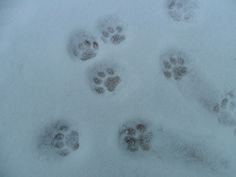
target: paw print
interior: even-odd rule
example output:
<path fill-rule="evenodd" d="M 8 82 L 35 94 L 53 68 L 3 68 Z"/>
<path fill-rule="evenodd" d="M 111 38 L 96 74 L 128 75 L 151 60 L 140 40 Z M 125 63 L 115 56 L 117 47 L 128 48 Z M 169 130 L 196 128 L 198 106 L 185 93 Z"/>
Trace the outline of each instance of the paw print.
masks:
<path fill-rule="evenodd" d="M 106 93 L 106 92 L 110 93 L 114 93 L 121 82 L 121 77 L 115 67 L 110 65 L 95 65 L 95 66 L 92 70 L 92 74 L 89 76 L 91 77 L 90 79 L 92 90 L 96 91 L 94 92 L 101 95 Z"/>
<path fill-rule="evenodd" d="M 186 22 L 190 21 L 194 17 L 196 9 L 197 9 L 197 0 L 168 0 L 167 5 L 167 10 L 169 15 L 173 20 L 178 22 L 183 21 L 181 22 Z"/>
<path fill-rule="evenodd" d="M 218 113 L 218 112 L 226 110 L 230 110 L 234 109 L 236 105 L 235 106 L 234 98 L 235 96 L 233 91 L 231 91 L 227 92 L 220 100 L 219 103 L 218 103 L 214 106 L 213 111 Z"/>
<path fill-rule="evenodd" d="M 223 124 L 227 124 L 236 125 L 236 106 L 235 95 L 233 90 L 230 91 L 223 95 L 219 102 L 213 107 L 213 111 L 216 113 L 218 113 L 218 118 L 219 122 Z"/>
<path fill-rule="evenodd" d="M 78 131 L 71 129 L 71 127 L 66 122 L 62 121 L 57 121 L 57 122 L 53 124 L 49 127 L 46 130 L 46 132 L 41 139 L 41 146 L 44 148 L 49 149 L 53 152 L 61 156 L 66 156 L 70 154 L 72 152 L 78 150 L 80 145 L 79 142 L 79 135 Z"/>
<path fill-rule="evenodd" d="M 153 135 L 148 126 L 145 122 L 139 121 L 132 121 L 124 124 L 123 125 L 119 133 L 120 140 L 123 148 L 124 148 L 130 152 L 143 151 L 148 151 L 151 149 L 152 137 Z"/>
<path fill-rule="evenodd" d="M 161 63 L 162 71 L 164 75 L 167 79 L 171 79 L 172 78 L 177 81 L 182 79 L 188 72 L 188 68 L 186 65 L 186 58 L 183 53 L 178 52 L 174 52 L 176 53 L 172 53 L 164 55 L 161 58 Z"/>
<path fill-rule="evenodd" d="M 117 45 L 124 41 L 126 37 L 125 32 L 124 26 L 117 17 L 113 16 L 108 16 L 101 18 L 98 23 L 99 30 L 101 34 L 101 39 L 106 43 L 110 43 L 116 45 Z"/>
<path fill-rule="evenodd" d="M 86 31 L 81 31 L 83 30 L 75 32 L 71 36 L 68 45 L 68 50 L 72 58 L 81 59 L 79 60 L 85 61 L 92 58 L 96 57 L 99 48 L 99 44 L 95 37 L 93 35 Z"/>

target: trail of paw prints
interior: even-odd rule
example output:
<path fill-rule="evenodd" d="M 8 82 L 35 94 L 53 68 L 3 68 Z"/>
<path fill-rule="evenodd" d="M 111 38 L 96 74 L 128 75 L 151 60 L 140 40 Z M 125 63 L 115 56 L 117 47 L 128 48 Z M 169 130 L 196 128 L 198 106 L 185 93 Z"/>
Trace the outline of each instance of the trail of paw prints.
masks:
<path fill-rule="evenodd" d="M 39 143 L 38 147 L 39 147 L 41 151 L 45 153 L 44 155 L 54 155 L 54 154 L 58 155 L 62 157 L 66 156 L 73 152 L 78 150 L 80 146 L 79 141 L 79 134 L 77 130 L 72 129 L 68 122 L 60 120 L 53 123 L 47 127 L 46 128 L 42 133 L 39 139 Z"/>
<path fill-rule="evenodd" d="M 107 15 L 109 16 L 101 17 L 98 21 L 98 29 L 100 34 L 100 38 L 101 38 L 103 42 L 115 45 L 121 44 L 126 38 L 125 26 L 123 22 L 119 19 L 119 17 L 112 15 Z"/>
<path fill-rule="evenodd" d="M 70 55 L 73 59 L 78 59 L 84 61 L 91 59 L 96 57 L 99 50 L 99 45 L 98 41 L 94 35 L 85 30 L 81 30 L 74 32 L 70 37 L 69 42 L 67 46 L 68 51 Z"/>
<path fill-rule="evenodd" d="M 171 81 L 175 81 L 176 86 L 180 93 L 188 100 L 192 100 L 196 102 L 204 109 L 210 112 L 215 114 L 219 122 L 223 125 L 236 125 L 235 116 L 235 107 L 234 94 L 231 92 L 229 92 L 223 96 L 223 97 L 219 102 L 219 92 L 216 88 L 212 87 L 210 83 L 202 77 L 201 78 L 201 73 L 197 72 L 195 67 L 193 67 L 190 61 L 192 59 L 188 57 L 186 53 L 176 50 L 171 50 L 173 51 L 168 51 L 160 57 L 160 61 L 161 69 L 163 75 L 166 79 Z"/>
<path fill-rule="evenodd" d="M 170 16 L 173 21 L 180 22 L 188 22 L 192 20 L 195 17 L 198 6 L 198 0 L 167 0 L 167 4 L 166 6 L 168 15 Z"/>
<path fill-rule="evenodd" d="M 219 155 L 217 155 L 217 151 L 210 148 L 205 141 L 194 140 L 188 140 L 175 134 L 172 132 L 167 130 L 162 127 L 155 127 L 150 125 L 151 123 L 147 121 L 143 120 L 135 119 L 137 120 L 130 120 L 123 123 L 119 130 L 119 135 L 118 133 L 120 147 L 123 151 L 133 156 L 137 156 L 140 154 L 146 155 L 150 154 L 153 156 L 157 157 L 158 161 L 163 161 L 178 163 L 186 163 L 192 166 L 200 165 L 201 166 L 216 171 L 223 169 L 227 169 L 229 162 L 224 158 Z"/>
<path fill-rule="evenodd" d="M 119 139 L 122 149 L 126 150 L 124 151 L 133 152 L 150 151 L 152 147 L 152 141 L 153 133 L 148 124 L 144 121 L 134 120 L 136 121 L 131 121 L 125 122 L 122 126 L 119 131 Z"/>
<path fill-rule="evenodd" d="M 106 62 L 100 62 L 102 63 L 97 63 L 90 69 L 88 74 L 89 76 L 89 78 L 90 86 L 93 92 L 99 95 L 103 95 L 112 94 L 116 93 L 117 89 L 118 89 L 122 81 L 121 71 L 119 70 L 119 66 L 116 65 L 112 63 Z"/>
<path fill-rule="evenodd" d="M 213 110 L 216 114 L 217 112 L 218 120 L 221 124 L 228 125 L 236 125 L 236 103 L 234 90 L 231 90 L 222 95 L 218 103 L 216 103 L 213 109 Z"/>
<path fill-rule="evenodd" d="M 160 63 L 163 74 L 164 75 L 166 79 L 170 79 L 178 81 L 180 80 L 188 74 L 189 70 L 188 63 L 188 59 L 184 52 L 178 51 L 168 51 L 167 53 L 163 54 L 160 58 Z"/>
<path fill-rule="evenodd" d="M 89 30 L 83 29 L 85 30 L 79 29 L 81 30 L 75 30 L 69 37 L 67 45 L 67 49 L 68 53 L 73 60 L 78 60 L 85 61 L 96 58 L 100 49 L 100 44 L 101 44 L 97 38 L 99 38 L 105 43 L 116 45 L 120 44 L 124 42 L 126 38 L 126 25 L 122 22 L 121 21 L 118 16 L 112 15 L 106 15 L 108 16 L 101 17 L 98 21 L 97 19 L 98 33 L 99 37 L 94 34 L 89 32 Z"/>

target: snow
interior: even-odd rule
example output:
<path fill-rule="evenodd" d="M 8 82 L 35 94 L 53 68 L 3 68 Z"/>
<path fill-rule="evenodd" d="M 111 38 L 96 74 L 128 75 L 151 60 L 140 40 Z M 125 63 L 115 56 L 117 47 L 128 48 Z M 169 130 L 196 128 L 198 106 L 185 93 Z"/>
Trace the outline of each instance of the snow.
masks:
<path fill-rule="evenodd" d="M 58 1 L 16 0 L 9 4 L 5 1 L 0 2 L 0 47 L 0 177 L 127 177 L 152 177 L 156 176 L 167 177 L 235 177 L 236 172 L 234 167 L 236 163 L 235 150 L 235 124 L 218 122 L 220 116 L 236 120 L 236 108 L 223 109 L 222 114 L 214 113 L 205 103 L 211 105 L 218 101 L 227 93 L 236 88 L 235 72 L 236 66 L 236 2 L 232 0 L 198 0 L 198 6 L 191 21 L 175 21 L 168 15 L 166 7 L 166 0 L 149 0 L 145 1 L 137 0 L 82 0 Z M 125 39 L 120 45 L 115 45 L 98 40 L 100 45 L 96 57 L 85 61 L 72 60 L 67 50 L 68 40 L 74 30 L 84 29 L 99 37 L 98 21 L 101 17 L 112 14 L 117 15 L 125 26 Z M 79 149 L 65 157 L 53 157 L 41 153 L 37 147 L 39 136 L 51 122 L 59 119 L 65 119 L 78 129 L 80 145 Z M 119 129 L 126 121 L 141 119 L 150 124 L 153 132 L 152 149 L 146 152 L 129 153 L 119 146 Z M 99 95 L 92 91 L 89 81 L 91 69 L 102 63 L 116 66 L 123 80 L 114 94 Z M 165 78 L 161 69 L 160 56 L 171 49 L 180 50 L 187 54 L 191 71 L 183 80 L 177 81 Z M 197 158 L 192 154 L 195 149 Z"/>

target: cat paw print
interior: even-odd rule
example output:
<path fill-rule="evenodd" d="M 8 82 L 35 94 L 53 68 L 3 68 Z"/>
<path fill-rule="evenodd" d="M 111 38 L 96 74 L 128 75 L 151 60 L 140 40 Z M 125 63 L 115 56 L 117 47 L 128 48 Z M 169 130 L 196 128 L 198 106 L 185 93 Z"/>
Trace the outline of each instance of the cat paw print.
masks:
<path fill-rule="evenodd" d="M 168 0 L 167 3 L 167 10 L 169 15 L 174 21 L 181 22 L 187 22 L 193 19 L 195 15 L 198 4 L 197 0 Z"/>
<path fill-rule="evenodd" d="M 186 75 L 187 75 L 189 69 L 188 68 L 186 64 L 187 63 L 187 59 L 185 55 L 183 53 L 179 52 L 174 52 L 172 53 L 168 53 L 164 55 L 160 56 L 162 57 L 160 58 L 162 71 L 165 77 L 165 78 L 169 79 L 180 80 Z"/>
<path fill-rule="evenodd" d="M 121 43 L 125 40 L 126 36 L 125 32 L 125 28 L 124 24 L 120 21 L 118 17 L 114 16 L 106 16 L 102 18 L 98 21 L 98 26 L 100 33 L 101 39 L 106 43 L 108 43 L 112 44 L 117 45 Z"/>
<path fill-rule="evenodd" d="M 100 95 L 108 93 L 115 93 L 122 80 L 121 77 L 121 76 L 118 70 L 115 66 L 111 65 L 107 65 L 99 64 L 94 66 L 90 74 L 90 84 L 92 88 L 93 91 L 95 91 L 95 93 Z"/>
<path fill-rule="evenodd" d="M 227 92 L 223 95 L 218 103 L 213 107 L 213 111 L 218 114 L 218 119 L 220 123 L 225 124 L 232 125 L 236 125 L 236 105 L 235 94 L 233 90 L 232 90 L 228 92 Z"/>
<path fill-rule="evenodd" d="M 96 38 L 92 34 L 87 31 L 83 30 L 79 30 L 81 31 L 74 32 L 70 37 L 69 42 L 67 47 L 69 53 L 73 59 L 79 59 L 83 61 L 85 61 L 93 58 L 96 57 L 97 54 L 99 49 L 99 44 Z"/>
<path fill-rule="evenodd" d="M 73 129 L 64 121 L 57 121 L 47 128 L 44 135 L 42 136 L 40 144 L 42 148 L 49 150 L 54 153 L 58 154 L 60 156 L 66 156 L 70 154 L 72 152 L 78 150 L 80 145 L 79 142 L 79 135 L 78 131 Z"/>
<path fill-rule="evenodd" d="M 140 121 L 131 121 L 126 123 L 124 123 L 119 132 L 119 135 L 122 147 L 123 148 L 128 151 L 130 152 L 145 151 L 149 151 L 151 148 L 151 146 L 153 134 L 146 122 Z"/>

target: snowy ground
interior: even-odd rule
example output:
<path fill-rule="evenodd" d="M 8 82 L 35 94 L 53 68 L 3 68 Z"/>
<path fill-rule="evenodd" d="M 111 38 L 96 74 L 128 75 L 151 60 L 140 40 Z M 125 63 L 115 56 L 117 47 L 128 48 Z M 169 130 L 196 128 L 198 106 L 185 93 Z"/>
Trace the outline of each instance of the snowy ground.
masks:
<path fill-rule="evenodd" d="M 0 4 L 0 143 L 0 177 L 140 177 L 236 177 L 235 167 L 236 161 L 236 136 L 234 132 L 236 125 L 236 111 L 233 91 L 236 87 L 236 0 L 197 0 L 197 7 L 189 7 L 194 12 L 188 21 L 176 21 L 168 14 L 166 0 L 100 0 L 58 0 L 30 0 L 6 2 L 2 0 Z M 39 137 L 48 125 L 60 119 L 67 120 L 79 133 L 80 148 L 64 157 L 42 152 L 38 147 Z M 119 138 L 119 128 L 128 121 L 142 120 L 148 124 L 153 136 L 151 140 L 151 149 L 147 151 L 128 152 L 122 145 Z M 72 32 L 81 29 L 86 30 L 98 38 L 99 48 L 96 57 L 85 61 L 72 59 L 67 49 L 68 40 Z M 91 73 L 96 66 L 102 65 L 109 66 L 115 66 L 122 79 L 114 93 L 99 95 L 91 89 Z M 110 14 L 118 15 L 125 27 L 125 40 L 118 45 L 104 42 L 99 38 L 100 32 L 98 28 L 99 19 Z M 175 50 L 185 52 L 189 72 L 180 80 L 168 79 L 163 75 L 161 58 L 164 54 Z M 221 105 L 226 94 L 231 101 L 229 105 Z M 218 101 L 222 107 L 219 111 L 212 110 Z"/>

